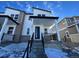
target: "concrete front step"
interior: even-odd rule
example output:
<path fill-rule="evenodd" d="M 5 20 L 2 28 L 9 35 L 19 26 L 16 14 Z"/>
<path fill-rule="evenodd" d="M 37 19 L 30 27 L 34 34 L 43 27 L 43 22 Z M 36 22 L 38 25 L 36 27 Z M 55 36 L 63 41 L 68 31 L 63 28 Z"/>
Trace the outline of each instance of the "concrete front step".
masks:
<path fill-rule="evenodd" d="M 30 58 L 47 58 L 46 54 L 45 53 L 42 49 L 33 49 L 31 53 L 30 54 Z"/>
<path fill-rule="evenodd" d="M 43 49 L 42 42 L 40 41 L 34 41 L 32 45 L 31 53 L 30 54 L 30 58 L 47 58 L 47 57 Z"/>

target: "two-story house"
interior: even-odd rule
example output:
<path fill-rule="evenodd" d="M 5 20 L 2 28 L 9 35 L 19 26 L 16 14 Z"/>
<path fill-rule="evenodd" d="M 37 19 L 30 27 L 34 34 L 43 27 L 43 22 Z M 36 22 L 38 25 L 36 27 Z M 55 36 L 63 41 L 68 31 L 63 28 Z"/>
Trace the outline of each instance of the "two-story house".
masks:
<path fill-rule="evenodd" d="M 34 40 L 41 40 L 41 32 L 46 38 L 45 39 L 46 41 L 49 40 L 47 37 L 51 37 L 49 36 L 53 34 L 53 32 L 51 32 L 53 28 L 49 28 L 52 27 L 53 26 L 53 24 L 54 26 L 57 21 L 58 17 L 56 17 L 52 16 L 51 11 L 46 10 L 38 8 L 32 7 L 32 13 L 27 13 L 24 11 L 19 10 L 14 8 L 8 7 L 7 6 L 4 14 L 7 15 L 13 19 L 15 23 L 11 23 L 13 22 L 5 19 L 4 24 L 4 26 L 2 26 L 3 30 L 0 37 L 2 38 L 0 39 L 2 43 L 2 41 L 12 41 L 17 42 L 24 41 L 24 42 L 30 39 L 31 38 L 33 33 L 34 33 Z M 14 24 L 16 23 L 19 25 Z"/>
<path fill-rule="evenodd" d="M 8 21 L 10 21 L 14 24 L 18 25 L 20 23 L 18 23 L 13 19 L 9 16 L 3 13 L 0 13 L 0 43 L 2 40 L 3 36 L 6 29 L 7 20 Z"/>
<path fill-rule="evenodd" d="M 68 36 L 70 36 L 71 41 L 74 42 L 79 42 L 79 40 L 75 38 L 78 38 L 79 32 L 79 26 L 78 28 L 79 21 L 78 16 L 73 16 L 75 17 L 67 17 L 61 20 L 58 25 L 59 25 L 59 30 L 61 39 L 65 39 L 66 34 L 68 34 Z"/>

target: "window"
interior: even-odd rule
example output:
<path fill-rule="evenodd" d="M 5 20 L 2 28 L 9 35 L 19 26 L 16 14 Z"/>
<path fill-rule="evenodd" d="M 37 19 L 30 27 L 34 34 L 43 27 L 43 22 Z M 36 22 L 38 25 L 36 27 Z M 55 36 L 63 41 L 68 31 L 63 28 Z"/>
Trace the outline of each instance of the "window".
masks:
<path fill-rule="evenodd" d="M 43 14 L 41 15 L 45 17 L 45 14 Z"/>
<path fill-rule="evenodd" d="M 41 16 L 41 14 L 38 14 L 38 16 Z"/>
<path fill-rule="evenodd" d="M 14 14 L 11 14 L 11 17 L 14 18 Z"/>
<path fill-rule="evenodd" d="M 27 29 L 27 35 L 29 35 L 29 33 L 30 29 L 28 27 Z"/>
<path fill-rule="evenodd" d="M 13 30 L 13 27 L 9 27 L 7 34 L 12 34 Z"/>
<path fill-rule="evenodd" d="M 15 19 L 18 19 L 18 16 L 20 15 L 16 14 L 15 17 Z"/>
<path fill-rule="evenodd" d="M 14 15 L 15 14 L 11 14 L 11 17 L 15 20 L 17 20 L 19 16 L 18 14 Z"/>
<path fill-rule="evenodd" d="M 47 33 L 47 29 L 45 27 L 44 32 L 46 35 Z"/>

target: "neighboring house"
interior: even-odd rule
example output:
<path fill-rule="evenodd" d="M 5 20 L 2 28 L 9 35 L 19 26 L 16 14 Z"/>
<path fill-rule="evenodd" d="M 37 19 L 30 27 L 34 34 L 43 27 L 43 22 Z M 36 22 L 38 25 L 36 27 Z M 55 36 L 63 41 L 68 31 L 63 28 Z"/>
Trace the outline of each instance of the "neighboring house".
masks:
<path fill-rule="evenodd" d="M 6 31 L 6 27 L 7 21 L 10 21 L 14 24 L 18 25 L 20 23 L 18 23 L 9 16 L 4 14 L 0 14 L 0 40 L 1 38 L 0 43 L 3 38 L 4 32 Z"/>
<path fill-rule="evenodd" d="M 66 35 L 68 35 L 70 37 L 70 41 L 75 42 L 79 42 L 79 40 L 75 38 L 78 38 L 79 32 L 79 25 L 78 27 L 79 21 L 79 17 L 77 16 L 73 16 L 75 17 L 67 17 L 63 19 L 58 23 L 59 27 L 60 37 L 63 41 L 64 40 Z"/>
<path fill-rule="evenodd" d="M 0 40 L 5 41 L 11 41 L 18 42 L 22 41 L 20 42 L 24 41 L 24 42 L 30 39 L 31 38 L 33 33 L 34 33 L 34 39 L 37 40 L 41 40 L 41 32 L 44 36 L 45 38 L 46 36 L 45 41 L 47 41 L 48 39 L 48 42 L 50 38 L 51 40 L 50 35 L 54 34 L 53 33 L 52 29 L 53 31 L 53 27 L 51 26 L 54 26 L 56 24 L 57 20 L 59 17 L 56 17 L 52 16 L 51 11 L 41 9 L 33 7 L 32 6 L 33 13 L 27 13 L 23 11 L 16 9 L 8 7 L 7 6 L 4 14 L 7 15 L 12 18 L 15 22 L 14 24 L 12 21 L 10 21 L 5 19 L 4 26 L 1 27 L 4 28 L 5 31 L 2 31 L 3 33 L 4 34 L 0 34 L 1 35 L 3 36 L 1 36 L 2 40 L 1 38 Z M 16 25 L 17 24 L 19 25 Z"/>

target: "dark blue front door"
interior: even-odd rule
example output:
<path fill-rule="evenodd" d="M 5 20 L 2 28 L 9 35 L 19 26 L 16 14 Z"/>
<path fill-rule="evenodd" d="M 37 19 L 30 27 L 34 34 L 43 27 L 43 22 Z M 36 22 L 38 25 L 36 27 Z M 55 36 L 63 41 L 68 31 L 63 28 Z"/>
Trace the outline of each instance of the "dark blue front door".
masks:
<path fill-rule="evenodd" d="M 35 39 L 40 39 L 40 28 L 41 27 L 37 26 L 35 28 Z"/>

